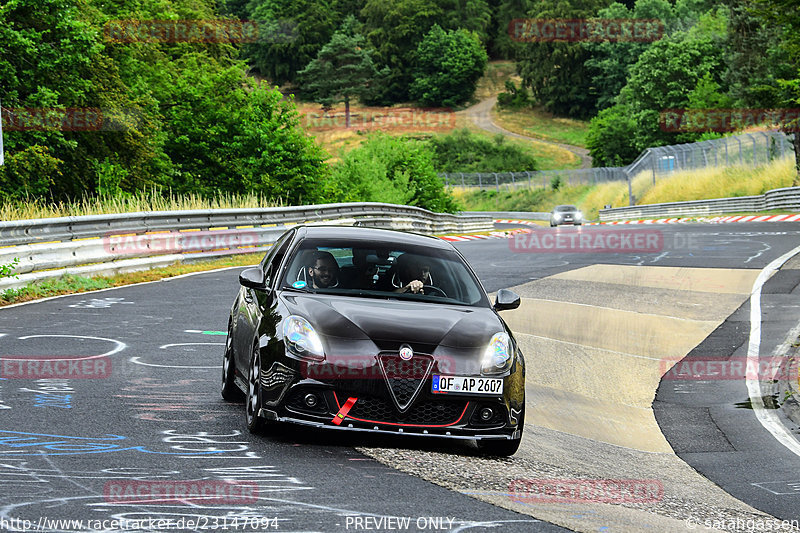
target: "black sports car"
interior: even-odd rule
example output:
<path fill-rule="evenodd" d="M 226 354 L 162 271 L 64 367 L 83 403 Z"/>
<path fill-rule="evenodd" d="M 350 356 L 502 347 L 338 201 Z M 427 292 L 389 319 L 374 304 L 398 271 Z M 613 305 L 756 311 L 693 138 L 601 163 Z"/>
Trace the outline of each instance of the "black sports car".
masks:
<path fill-rule="evenodd" d="M 482 452 L 492 455 L 515 454 L 522 436 L 525 400 L 525 363 L 515 339 L 497 311 L 519 307 L 520 298 L 509 290 L 500 290 L 493 306 L 471 268 L 453 246 L 440 239 L 395 231 L 353 227 L 298 226 L 284 233 L 257 267 L 249 268 L 240 273 L 240 289 L 231 310 L 223 365 L 222 396 L 231 401 L 246 399 L 246 418 L 249 431 L 258 432 L 278 421 L 326 428 L 475 440 Z"/>

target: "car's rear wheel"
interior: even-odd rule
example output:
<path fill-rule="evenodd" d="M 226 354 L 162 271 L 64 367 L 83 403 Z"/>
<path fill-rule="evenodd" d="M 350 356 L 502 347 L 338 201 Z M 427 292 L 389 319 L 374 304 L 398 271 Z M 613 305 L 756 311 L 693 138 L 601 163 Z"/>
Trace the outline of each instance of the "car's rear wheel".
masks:
<path fill-rule="evenodd" d="M 222 375 L 222 380 L 221 395 L 226 401 L 235 402 L 239 402 L 244 399 L 244 395 L 234 381 L 235 377 L 235 364 L 232 346 L 233 341 L 232 334 L 232 328 L 229 323 L 225 347 L 225 351 L 223 356 Z"/>
<path fill-rule="evenodd" d="M 260 359 L 260 350 L 257 343 L 253 349 L 250 366 L 248 374 L 248 386 L 246 402 L 246 419 L 248 430 L 252 433 L 257 434 L 263 432 L 265 425 L 265 420 L 259 416 L 258 412 L 261 404 L 260 377 L 261 370 Z"/>
<path fill-rule="evenodd" d="M 477 440 L 478 449 L 482 455 L 493 456 L 500 456 L 507 457 L 515 454 L 520 446 L 522 434 L 524 429 L 525 411 L 524 406 L 520 417 L 519 430 L 520 434 L 520 438 L 509 440 Z"/>

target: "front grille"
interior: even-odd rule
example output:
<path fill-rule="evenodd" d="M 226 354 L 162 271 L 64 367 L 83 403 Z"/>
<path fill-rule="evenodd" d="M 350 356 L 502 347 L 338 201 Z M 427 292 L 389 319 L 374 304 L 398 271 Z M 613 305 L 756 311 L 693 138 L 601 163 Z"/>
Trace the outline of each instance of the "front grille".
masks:
<path fill-rule="evenodd" d="M 463 401 L 456 401 L 422 400 L 418 402 L 406 413 L 398 413 L 390 402 L 380 397 L 360 397 L 348 414 L 348 417 L 372 422 L 417 425 L 448 425 L 456 423 L 464 412 L 467 402 Z"/>
<path fill-rule="evenodd" d="M 415 355 L 412 359 L 405 361 L 395 354 L 384 354 L 379 356 L 380 365 L 390 392 L 396 406 L 401 412 L 406 411 L 414 400 L 428 376 L 433 364 L 433 358 L 426 355 Z"/>

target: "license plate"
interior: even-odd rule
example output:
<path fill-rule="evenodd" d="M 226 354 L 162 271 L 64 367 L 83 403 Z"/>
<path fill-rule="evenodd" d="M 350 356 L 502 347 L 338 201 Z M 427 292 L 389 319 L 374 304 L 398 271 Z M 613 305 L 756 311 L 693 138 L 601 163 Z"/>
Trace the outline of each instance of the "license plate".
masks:
<path fill-rule="evenodd" d="M 503 379 L 499 378 L 493 378 L 462 376 L 449 376 L 433 375 L 432 384 L 432 393 L 463 393 L 476 394 L 499 395 L 503 393 Z"/>

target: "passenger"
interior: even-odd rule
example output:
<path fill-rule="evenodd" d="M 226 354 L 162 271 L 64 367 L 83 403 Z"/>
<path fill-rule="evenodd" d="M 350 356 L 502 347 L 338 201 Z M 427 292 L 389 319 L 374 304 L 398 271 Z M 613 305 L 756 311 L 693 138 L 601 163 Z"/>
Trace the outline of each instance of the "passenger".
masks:
<path fill-rule="evenodd" d="M 332 288 L 338 286 L 339 270 L 338 264 L 332 254 L 326 251 L 315 251 L 311 257 L 311 266 L 308 267 L 308 276 L 311 281 L 312 288 Z"/>

